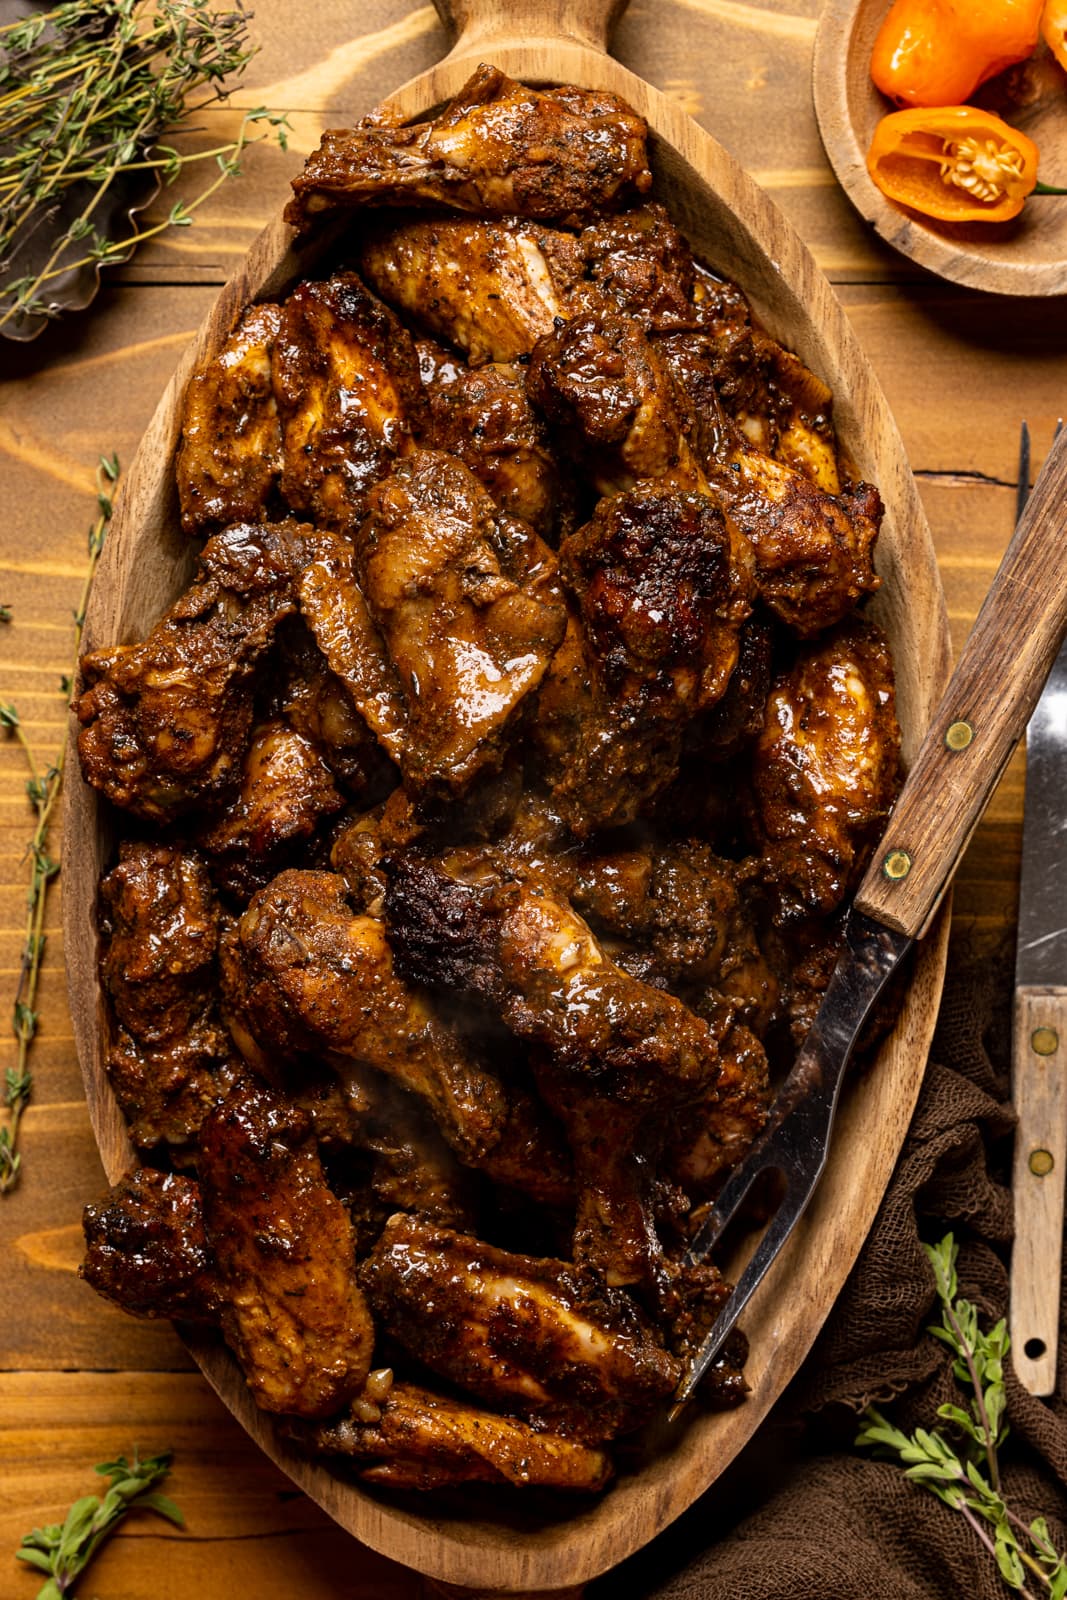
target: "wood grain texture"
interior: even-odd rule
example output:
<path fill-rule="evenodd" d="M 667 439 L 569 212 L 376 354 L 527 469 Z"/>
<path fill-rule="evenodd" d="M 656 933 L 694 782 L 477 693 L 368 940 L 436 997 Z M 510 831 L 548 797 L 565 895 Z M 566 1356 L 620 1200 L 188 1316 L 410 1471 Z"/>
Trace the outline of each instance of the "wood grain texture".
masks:
<path fill-rule="evenodd" d="M 816 113 L 825 149 L 839 181 L 860 214 L 890 245 L 919 265 L 954 282 L 995 294 L 1050 296 L 1067 293 L 1067 197 L 1032 197 L 1019 217 L 1007 223 L 941 224 L 888 200 L 871 180 L 865 158 L 878 121 L 895 107 L 879 93 L 870 78 L 871 49 L 887 10 L 886 0 L 828 0 L 822 9 L 813 58 L 813 86 Z M 1064 104 L 1065 74 L 1042 44 L 1033 59 L 980 92 L 980 100 L 1034 140 L 1041 154 L 1041 180 L 1060 187 L 1067 185 L 1067 109 Z"/>
<path fill-rule="evenodd" d="M 1012 1035 L 1013 1099 L 1017 1115 L 1013 1176 L 1015 1230 L 1010 1283 L 1010 1333 L 1015 1371 L 1026 1389 L 1039 1397 L 1054 1394 L 1056 1382 L 1067 1141 L 1067 985 L 1061 988 L 1020 987 L 1015 993 Z"/>
<path fill-rule="evenodd" d="M 6 1306 L 0 1368 L 39 1368 L 4 1380 L 4 1419 L 18 1441 L 0 1446 L 7 1473 L 2 1594 L 31 1600 L 39 1585 L 9 1557 L 21 1533 L 85 1493 L 92 1463 L 120 1450 L 177 1446 L 177 1495 L 191 1512 L 189 1536 L 162 1541 L 148 1519 L 123 1531 L 88 1580 L 90 1595 L 231 1600 L 235 1591 L 274 1600 L 327 1600 L 354 1591 L 366 1572 L 374 1595 L 414 1600 L 420 1586 L 409 1570 L 361 1549 L 271 1466 L 205 1386 L 171 1329 L 137 1323 L 111 1310 L 75 1277 L 80 1210 L 106 1183 L 90 1130 L 65 1002 L 59 883 L 51 902 L 34 1099 L 24 1125 L 25 1183 L 0 1209 L 0 1253 L 14 1285 Z M 810 99 L 810 60 L 820 0 L 633 0 L 612 36 L 612 54 L 697 118 L 772 196 L 833 282 L 857 340 L 875 370 L 903 436 L 936 544 L 954 647 L 960 649 L 1012 531 L 1018 420 L 1027 415 L 1037 440 L 1049 440 L 1067 388 L 1067 303 L 988 297 L 936 280 L 881 241 L 838 188 L 823 154 Z M 0 470 L 7 493 L 0 542 L 0 599 L 15 615 L 0 631 L 0 698 L 19 704 L 41 760 L 50 759 L 64 733 L 59 676 L 70 668 L 70 613 L 80 585 L 96 455 L 117 448 L 125 466 L 182 349 L 324 126 L 352 122 L 391 86 L 430 66 L 448 47 L 433 6 L 409 0 L 256 0 L 253 32 L 261 45 L 229 108 L 204 115 L 205 139 L 239 107 L 263 103 L 292 108 L 295 138 L 288 154 L 267 143 L 248 151 L 240 180 L 221 188 L 190 229 L 162 234 L 108 280 L 90 315 L 48 330 L 32 348 L 0 352 Z M 1023 769 L 1015 757 L 969 847 L 952 892 L 956 944 L 996 945 L 1015 925 Z M 20 945 L 29 818 L 20 753 L 0 742 L 0 965 L 11 996 Z M 689 1519 L 688 1540 L 717 1536 L 767 1493 L 764 1465 L 736 1488 L 720 1478 Z M 669 1533 L 662 1556 L 651 1550 L 625 1592 L 636 1600 L 681 1559 Z M 617 1600 L 623 1580 L 609 1576 L 590 1585 L 590 1599 Z M 770 1419 L 774 1459 L 789 1454 L 792 1433 Z M 14 1060 L 10 1037 L 0 1035 L 0 1069 Z M 193 198 L 191 174 L 169 198 Z"/>
<path fill-rule="evenodd" d="M 853 1097 L 823 1189 L 745 1319 L 754 1350 L 747 1369 L 753 1397 L 736 1413 L 693 1420 L 674 1437 L 650 1439 L 646 1462 L 596 1504 L 541 1524 L 520 1509 L 507 1521 L 472 1502 L 468 1513 L 451 1519 L 381 1502 L 293 1455 L 254 1407 L 230 1357 L 214 1340 L 190 1346 L 209 1381 L 255 1439 L 339 1522 L 375 1548 L 444 1581 L 512 1593 L 544 1591 L 592 1578 L 653 1537 L 701 1493 L 745 1443 L 812 1343 L 875 1212 L 910 1116 L 936 1011 L 944 953 L 943 938 L 923 951 L 899 1025 L 881 1053 L 880 1067 Z M 914 753 L 944 676 L 948 649 L 946 618 L 928 531 L 895 425 L 845 318 L 800 240 L 731 158 L 667 99 L 579 38 L 598 39 L 617 9 L 606 0 L 579 0 L 500 11 L 482 0 L 467 0 L 454 19 L 466 29 L 445 61 L 390 98 L 389 108 L 407 118 L 422 114 L 455 93 L 491 45 L 492 59 L 506 71 L 535 83 L 575 82 L 620 93 L 647 118 L 658 191 L 702 257 L 742 283 L 763 322 L 832 385 L 841 443 L 862 474 L 878 483 L 888 509 L 878 554 L 883 583 L 875 608 L 893 643 L 906 754 Z M 309 268 L 318 244 L 294 255 L 288 228 L 271 222 L 213 308 L 164 394 L 124 486 L 85 630 L 89 649 L 141 635 L 188 580 L 192 560 L 178 532 L 172 469 L 181 398 L 191 365 L 219 347 L 244 303 L 276 292 Z M 73 784 L 68 791 L 65 832 L 69 852 L 66 936 L 75 1032 L 85 1071 L 88 1105 L 106 1169 L 113 1179 L 128 1166 L 133 1154 L 103 1070 L 104 1021 L 96 976 L 96 942 L 86 913 L 111 845 L 110 823 L 89 789 Z M 538 39 L 538 26 L 567 27 L 563 37 Z M 847 1158 L 857 1146 L 866 1150 L 862 1165 Z"/>
<path fill-rule="evenodd" d="M 857 908 L 911 937 L 923 936 L 997 782 L 1026 727 L 1067 628 L 1067 585 L 1049 579 L 1057 571 L 1067 520 L 1067 435 L 1064 431 L 1054 443 L 934 717 L 927 740 L 919 751 L 856 897 Z"/>

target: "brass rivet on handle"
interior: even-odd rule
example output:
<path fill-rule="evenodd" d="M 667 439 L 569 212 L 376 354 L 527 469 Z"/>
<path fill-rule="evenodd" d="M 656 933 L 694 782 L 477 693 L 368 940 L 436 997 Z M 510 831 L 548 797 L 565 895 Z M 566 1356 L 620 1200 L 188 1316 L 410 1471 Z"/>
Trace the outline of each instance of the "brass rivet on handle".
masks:
<path fill-rule="evenodd" d="M 1039 1177 L 1043 1177 L 1051 1173 L 1054 1167 L 1054 1158 L 1048 1150 L 1040 1148 L 1031 1152 L 1029 1159 L 1029 1168 L 1032 1174 Z"/>
<path fill-rule="evenodd" d="M 960 719 L 951 723 L 946 731 L 944 743 L 948 750 L 955 753 L 966 749 L 972 741 L 974 736 L 974 730 L 971 724 L 965 720 Z"/>
<path fill-rule="evenodd" d="M 906 850 L 900 849 L 894 849 L 887 854 L 883 861 L 883 873 L 889 880 L 898 881 L 906 877 L 912 867 L 912 859 Z"/>
<path fill-rule="evenodd" d="M 1059 1042 L 1057 1031 L 1044 1025 L 1034 1030 L 1031 1036 L 1031 1045 L 1034 1052 L 1042 1056 L 1052 1055 L 1057 1050 Z"/>

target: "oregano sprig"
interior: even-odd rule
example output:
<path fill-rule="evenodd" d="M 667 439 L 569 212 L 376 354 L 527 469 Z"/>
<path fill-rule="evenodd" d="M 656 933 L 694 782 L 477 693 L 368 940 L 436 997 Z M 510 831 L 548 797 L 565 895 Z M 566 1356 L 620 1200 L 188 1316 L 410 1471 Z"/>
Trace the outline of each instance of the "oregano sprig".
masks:
<path fill-rule="evenodd" d="M 927 1329 L 953 1352 L 952 1372 L 966 1391 L 966 1405 L 947 1402 L 938 1408 L 938 1416 L 953 1427 L 962 1444 L 958 1451 L 939 1431 L 918 1428 L 910 1437 L 894 1426 L 875 1406 L 868 1407 L 856 1443 L 898 1457 L 905 1466 L 905 1476 L 962 1514 L 995 1561 L 1005 1583 L 1027 1600 L 1046 1594 L 1052 1600 L 1064 1600 L 1067 1595 L 1067 1559 L 1055 1549 L 1043 1516 L 1028 1523 L 1011 1508 L 1003 1493 L 998 1452 L 1008 1435 L 1005 1413 L 1004 1362 L 1011 1344 L 1003 1318 L 987 1332 L 982 1330 L 976 1305 L 958 1296 L 957 1247 L 951 1233 L 934 1246 L 923 1245 L 932 1265 L 941 1309 L 941 1322 Z"/>
<path fill-rule="evenodd" d="M 75 1600 L 71 1585 L 84 1572 L 99 1548 L 128 1513 L 135 1510 L 149 1510 L 184 1528 L 184 1517 L 175 1503 L 155 1488 L 169 1472 L 171 1455 L 167 1452 L 141 1460 L 135 1450 L 132 1463 L 124 1456 L 96 1466 L 96 1473 L 110 1479 L 110 1485 L 103 1497 L 92 1495 L 76 1500 L 63 1523 L 37 1528 L 23 1537 L 16 1557 L 47 1575 L 47 1582 L 38 1590 L 36 1600 Z"/>
<path fill-rule="evenodd" d="M 32 1095 L 33 1080 L 28 1061 L 39 1021 L 36 1005 L 40 971 L 46 944 L 45 924 L 49 887 L 60 871 L 60 862 L 50 854 L 51 830 L 62 782 L 66 751 L 65 741 L 56 757 L 41 771 L 14 703 L 0 703 L 0 729 L 12 736 L 22 749 L 28 770 L 25 790 L 34 813 L 35 827 L 27 848 L 29 867 L 24 941 L 12 1014 L 12 1027 L 17 1044 L 16 1066 L 6 1069 L 0 1101 L 6 1115 L 0 1126 L 0 1196 L 10 1193 L 17 1183 L 21 1169 L 19 1139 L 22 1117 Z M 71 674 L 63 675 L 58 690 L 68 700 L 76 671 L 89 595 L 113 510 L 112 494 L 120 473 L 117 456 L 100 457 L 97 474 L 97 516 L 88 533 L 88 564 L 74 617 L 74 660 Z"/>

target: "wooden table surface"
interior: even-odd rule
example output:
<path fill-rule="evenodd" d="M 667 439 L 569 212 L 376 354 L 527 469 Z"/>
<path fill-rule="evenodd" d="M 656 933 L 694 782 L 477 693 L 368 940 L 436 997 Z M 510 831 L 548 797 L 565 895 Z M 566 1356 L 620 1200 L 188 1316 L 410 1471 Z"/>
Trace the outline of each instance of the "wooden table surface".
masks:
<path fill-rule="evenodd" d="M 81 1209 L 104 1185 L 85 1110 L 66 1006 L 60 921 L 61 884 L 52 894 L 34 1059 L 35 1094 L 24 1124 L 24 1178 L 0 1207 L 4 1292 L 0 1319 L 0 1595 L 31 1599 L 36 1577 L 11 1559 L 20 1535 L 36 1523 L 59 1520 L 72 1499 L 93 1489 L 92 1465 L 121 1451 L 174 1449 L 171 1487 L 189 1522 L 184 1535 L 144 1516 L 107 1548 L 81 1592 L 110 1600 L 229 1600 L 236 1594 L 309 1600 L 422 1594 L 418 1578 L 356 1545 L 257 1454 L 193 1368 L 171 1327 L 138 1323 L 111 1309 L 78 1280 Z M 80 588 L 97 456 L 114 450 L 128 463 L 180 349 L 238 259 L 274 209 L 322 126 L 347 123 L 446 49 L 434 9 L 405 0 L 256 0 L 252 30 L 262 47 L 234 98 L 241 107 L 264 103 L 290 111 L 294 132 L 288 154 L 266 145 L 248 154 L 243 175 L 220 190 L 192 227 L 163 236 L 110 276 L 93 309 L 26 346 L 0 349 L 0 446 L 5 494 L 0 553 L 0 600 L 14 615 L 0 633 L 0 701 L 14 701 L 41 761 L 54 756 L 65 727 L 59 677 L 70 669 L 72 609 Z M 1019 421 L 1030 419 L 1038 460 L 1067 401 L 1067 301 L 1010 301 L 959 290 L 923 275 L 870 236 L 837 187 L 823 155 L 811 105 L 809 68 L 819 0 L 634 0 L 615 35 L 614 52 L 708 127 L 772 195 L 799 230 L 836 287 L 898 419 L 933 529 L 957 648 L 1001 557 L 1012 523 Z M 973 842 L 957 882 L 954 937 L 993 941 L 1010 928 L 1015 914 L 1023 769 L 1016 757 Z M 0 746 L 0 981 L 13 995 L 23 937 L 27 840 L 32 830 L 21 755 L 10 742 Z M 237 126 L 232 108 L 204 115 L 205 137 Z"/>

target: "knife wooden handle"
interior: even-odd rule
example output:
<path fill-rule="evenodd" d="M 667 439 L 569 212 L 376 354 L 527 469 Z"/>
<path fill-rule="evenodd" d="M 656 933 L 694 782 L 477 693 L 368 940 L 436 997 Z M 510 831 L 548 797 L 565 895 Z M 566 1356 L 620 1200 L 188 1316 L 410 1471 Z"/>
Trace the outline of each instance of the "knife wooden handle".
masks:
<path fill-rule="evenodd" d="M 892 813 L 889 824 L 854 900 L 858 910 L 911 937 L 920 937 L 927 928 L 1001 773 L 1028 721 L 1067 628 L 1067 575 L 1063 556 L 1067 539 L 1067 428 L 1054 443 Z"/>
<path fill-rule="evenodd" d="M 1064 1214 L 1064 1180 L 1067 1162 L 1067 988 L 1017 988 L 1013 1016 L 1013 1098 L 1018 1116 L 1014 1162 L 1015 1242 L 1011 1261 L 1010 1326 L 1013 1365 L 1022 1385 L 1033 1395 L 1048 1396 L 1055 1391 Z"/>

